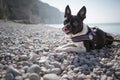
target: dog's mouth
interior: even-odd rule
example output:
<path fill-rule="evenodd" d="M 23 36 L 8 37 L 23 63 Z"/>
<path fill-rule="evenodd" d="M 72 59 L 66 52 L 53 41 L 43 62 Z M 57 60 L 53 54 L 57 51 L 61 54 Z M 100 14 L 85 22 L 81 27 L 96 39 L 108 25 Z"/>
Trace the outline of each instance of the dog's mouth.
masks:
<path fill-rule="evenodd" d="M 62 28 L 63 32 L 65 32 L 66 34 L 70 34 L 70 30 L 66 27 L 64 27 Z"/>

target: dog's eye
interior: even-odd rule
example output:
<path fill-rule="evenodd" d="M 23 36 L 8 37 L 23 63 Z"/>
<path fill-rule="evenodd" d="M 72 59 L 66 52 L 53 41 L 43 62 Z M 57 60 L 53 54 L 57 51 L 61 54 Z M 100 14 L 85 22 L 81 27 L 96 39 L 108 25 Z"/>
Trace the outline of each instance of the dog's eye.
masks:
<path fill-rule="evenodd" d="M 78 26 L 79 23 L 76 21 L 74 21 L 73 24 L 74 26 Z"/>
<path fill-rule="evenodd" d="M 68 23 L 70 21 L 66 20 L 64 21 L 64 25 Z"/>

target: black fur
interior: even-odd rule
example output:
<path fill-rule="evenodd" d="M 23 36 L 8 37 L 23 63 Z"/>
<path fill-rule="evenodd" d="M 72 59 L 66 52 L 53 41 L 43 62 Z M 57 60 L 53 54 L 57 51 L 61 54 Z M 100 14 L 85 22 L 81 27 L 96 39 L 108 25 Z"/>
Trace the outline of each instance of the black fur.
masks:
<path fill-rule="evenodd" d="M 72 16 L 71 11 L 68 5 L 67 6 L 65 10 L 65 15 L 63 16 L 67 19 L 64 21 L 65 29 L 68 30 L 67 33 L 68 34 L 72 33 L 70 34 L 76 34 L 82 31 L 83 29 L 83 21 L 86 17 L 86 8 L 84 5 L 77 14 L 78 15 L 73 15 Z M 101 49 L 103 47 L 107 46 L 107 47 L 113 43 L 114 38 L 110 35 L 107 34 L 107 33 L 100 29 L 96 29 L 95 35 L 96 33 L 95 37 L 95 41 L 90 41 L 88 40 L 84 41 L 84 46 L 86 47 L 87 51 L 89 51 L 93 49 Z M 90 27 L 87 28 L 89 29 L 88 32 L 85 34 L 87 34 L 91 31 Z"/>

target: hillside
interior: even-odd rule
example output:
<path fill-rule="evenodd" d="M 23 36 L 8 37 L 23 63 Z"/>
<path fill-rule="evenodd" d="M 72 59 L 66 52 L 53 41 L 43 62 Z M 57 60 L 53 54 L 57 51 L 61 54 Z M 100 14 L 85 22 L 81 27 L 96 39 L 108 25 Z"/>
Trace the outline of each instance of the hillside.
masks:
<path fill-rule="evenodd" d="M 0 0 L 0 16 L 1 20 L 3 18 L 7 18 L 11 20 L 23 20 L 27 21 L 31 23 L 52 23 L 50 24 L 57 23 L 62 23 L 63 17 L 63 13 L 58 10 L 58 9 L 47 4 L 42 2 L 43 1 L 37 0 Z"/>

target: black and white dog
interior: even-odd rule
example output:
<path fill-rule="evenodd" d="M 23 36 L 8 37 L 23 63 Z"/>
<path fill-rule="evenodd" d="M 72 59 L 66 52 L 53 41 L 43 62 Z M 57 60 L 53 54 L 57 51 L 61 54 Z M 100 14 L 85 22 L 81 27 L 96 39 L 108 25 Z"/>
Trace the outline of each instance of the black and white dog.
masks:
<path fill-rule="evenodd" d="M 67 5 L 65 11 L 65 16 L 64 14 L 65 19 L 64 23 L 64 27 L 62 28 L 63 32 L 65 32 L 68 36 L 69 34 L 72 40 L 72 43 L 70 44 L 64 45 L 59 47 L 54 51 L 59 52 L 63 51 L 68 52 L 76 52 L 78 53 L 83 52 L 87 52 L 91 50 L 98 49 L 100 49 L 106 46 L 107 47 L 113 43 L 114 38 L 112 36 L 105 32 L 100 29 L 96 28 L 91 28 L 87 25 L 83 23 L 83 21 L 86 17 L 86 8 L 84 5 L 77 14 L 76 16 L 75 14 L 75 16 L 71 14 L 71 11 L 69 5 Z"/>

